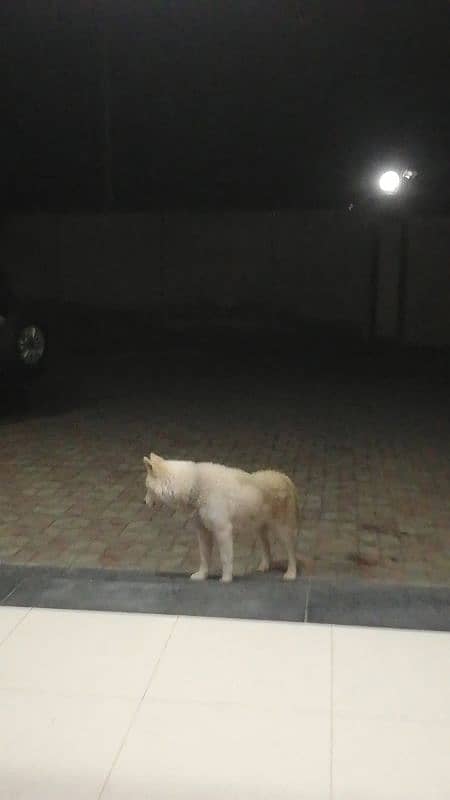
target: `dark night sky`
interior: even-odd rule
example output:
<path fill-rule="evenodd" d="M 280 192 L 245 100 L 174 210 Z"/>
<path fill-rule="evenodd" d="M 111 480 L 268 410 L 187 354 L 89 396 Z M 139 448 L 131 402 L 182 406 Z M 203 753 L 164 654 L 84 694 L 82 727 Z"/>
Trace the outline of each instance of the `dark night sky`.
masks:
<path fill-rule="evenodd" d="M 377 164 L 398 158 L 419 168 L 423 179 L 423 192 L 446 201 L 450 179 L 450 3 L 446 0 L 344 0 L 96 0 L 2 0 L 0 15 L 1 29 L 0 67 L 6 98 L 3 108 L 3 204 L 6 208 L 101 209 L 105 202 L 105 168 L 109 154 L 105 134 L 105 62 L 109 95 L 113 204 L 117 208 L 232 205 L 236 206 L 339 205 L 347 201 Z"/>

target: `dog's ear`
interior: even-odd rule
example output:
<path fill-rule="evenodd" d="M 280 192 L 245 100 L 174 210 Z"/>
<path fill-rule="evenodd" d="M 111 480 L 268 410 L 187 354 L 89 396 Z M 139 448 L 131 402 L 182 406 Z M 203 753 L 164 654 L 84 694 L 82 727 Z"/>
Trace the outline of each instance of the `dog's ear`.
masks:
<path fill-rule="evenodd" d="M 151 453 L 150 457 L 150 461 L 151 467 L 156 475 L 162 475 L 166 474 L 167 470 L 166 464 L 165 460 L 161 457 L 153 453 Z"/>
<path fill-rule="evenodd" d="M 144 464 L 146 467 L 148 471 L 150 471 L 152 470 L 152 466 L 151 459 L 145 456 L 143 459 Z"/>

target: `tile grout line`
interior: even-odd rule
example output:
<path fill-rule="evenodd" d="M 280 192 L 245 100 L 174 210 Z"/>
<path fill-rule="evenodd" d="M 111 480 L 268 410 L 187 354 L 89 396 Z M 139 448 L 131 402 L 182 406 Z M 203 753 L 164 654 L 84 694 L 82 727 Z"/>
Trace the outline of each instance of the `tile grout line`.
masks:
<path fill-rule="evenodd" d="M 148 683 L 142 696 L 138 702 L 118 749 L 98 795 L 97 800 L 101 800 L 110 778 L 124 748 L 143 702 L 151 685 L 159 667 L 161 661 L 165 653 L 179 620 L 179 616 L 176 616 L 175 620 L 168 637 L 163 647 L 155 665 L 151 673 Z"/>
<path fill-rule="evenodd" d="M 0 640 L 0 647 L 2 647 L 10 638 L 24 621 L 28 616 L 33 609 L 33 608 L 29 606 L 27 610 L 21 618 L 14 626 L 5 637 L 5 638 Z M 5 608 L 10 608 L 9 606 Z"/>
<path fill-rule="evenodd" d="M 333 780 L 334 758 L 334 626 L 330 625 L 330 630 L 330 765 L 329 784 L 330 800 L 333 800 Z"/>
<path fill-rule="evenodd" d="M 152 684 L 158 671 L 160 664 L 170 642 L 172 638 L 180 619 L 180 615 L 177 615 L 169 635 L 165 644 L 163 648 L 152 672 L 146 688 L 142 696 L 140 703 L 141 704 L 144 700 L 147 695 Z"/>
<path fill-rule="evenodd" d="M 0 599 L 0 606 L 4 605 L 9 598 L 16 592 L 16 590 L 20 588 L 26 579 L 26 575 L 20 579 L 6 595 Z"/>

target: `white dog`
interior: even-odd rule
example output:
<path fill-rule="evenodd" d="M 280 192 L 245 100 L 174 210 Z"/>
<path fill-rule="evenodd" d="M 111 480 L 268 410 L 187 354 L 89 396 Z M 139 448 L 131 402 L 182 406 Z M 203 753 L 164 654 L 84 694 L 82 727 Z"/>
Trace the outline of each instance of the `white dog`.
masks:
<path fill-rule="evenodd" d="M 270 570 L 269 530 L 281 538 L 287 550 L 288 566 L 283 579 L 294 580 L 297 574 L 296 555 L 296 541 L 299 525 L 299 505 L 297 492 L 293 483 L 285 474 L 273 471 L 262 471 L 251 473 L 217 464 L 166 460 L 152 453 L 144 462 L 147 470 L 145 503 L 150 507 L 159 502 L 194 512 L 198 523 L 198 536 L 200 555 L 200 567 L 191 577 L 194 581 L 208 578 L 213 542 L 218 544 L 222 568 L 222 582 L 231 582 L 233 574 L 233 533 L 235 529 L 251 526 L 259 535 L 262 545 L 262 557 L 258 569 L 264 572 Z"/>

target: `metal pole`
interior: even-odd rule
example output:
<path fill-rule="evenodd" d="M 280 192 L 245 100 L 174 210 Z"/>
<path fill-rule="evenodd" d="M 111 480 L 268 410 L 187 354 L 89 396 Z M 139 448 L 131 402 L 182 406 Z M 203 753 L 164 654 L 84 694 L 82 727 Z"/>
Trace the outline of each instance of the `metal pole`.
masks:
<path fill-rule="evenodd" d="M 406 221 L 401 220 L 400 241 L 399 276 L 398 283 L 398 299 L 397 322 L 397 328 L 396 332 L 398 344 L 402 345 L 404 343 L 406 314 L 407 288 L 408 270 L 408 253 L 409 249 L 408 236 L 408 225 Z"/>
<path fill-rule="evenodd" d="M 379 276 L 381 232 L 379 222 L 375 221 L 373 228 L 372 242 L 371 265 L 369 287 L 369 322 L 368 339 L 371 344 L 375 343 L 377 328 L 378 304 Z"/>

